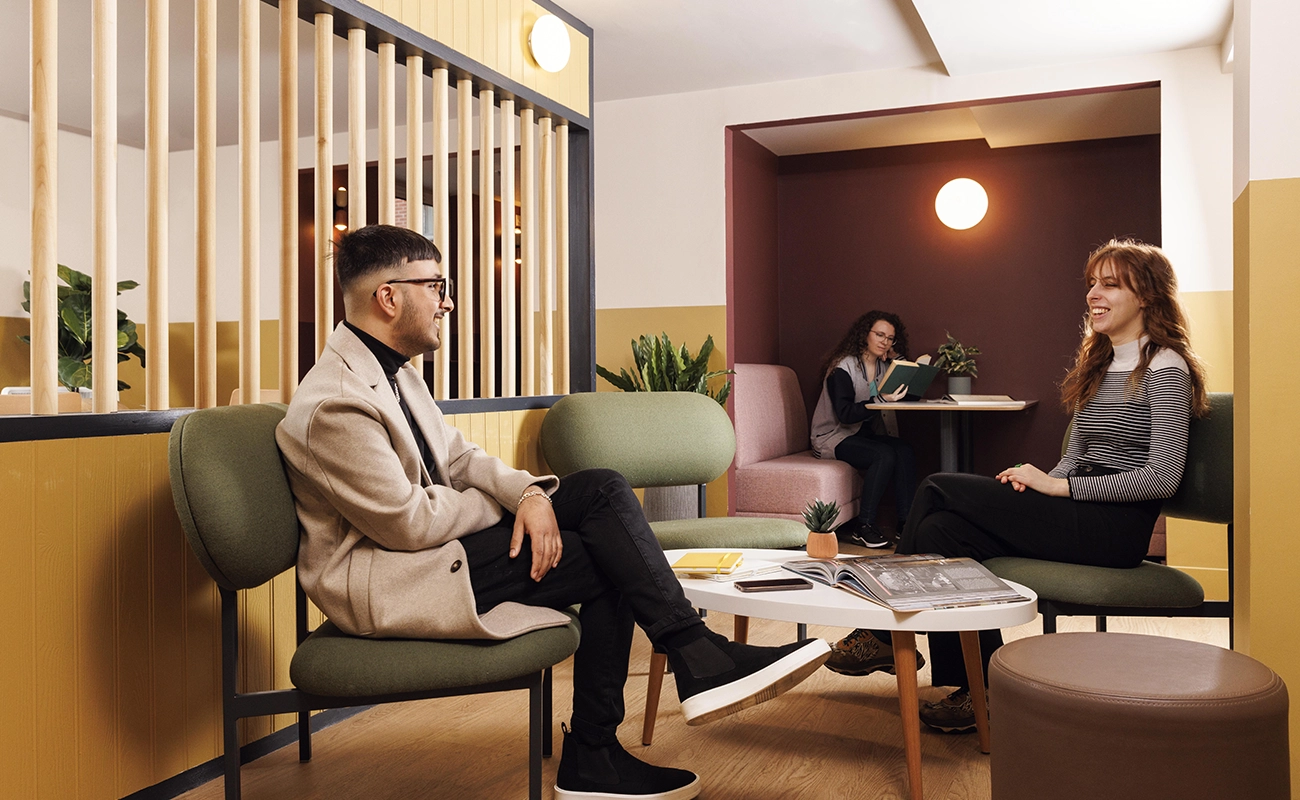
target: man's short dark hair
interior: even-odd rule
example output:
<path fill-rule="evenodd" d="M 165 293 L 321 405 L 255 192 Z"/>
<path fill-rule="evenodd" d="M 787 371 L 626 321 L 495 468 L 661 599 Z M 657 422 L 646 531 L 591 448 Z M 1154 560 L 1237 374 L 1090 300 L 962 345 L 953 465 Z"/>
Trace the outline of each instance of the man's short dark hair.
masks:
<path fill-rule="evenodd" d="M 376 224 L 363 227 L 344 235 L 336 245 L 334 257 L 336 271 L 340 285 L 345 291 L 360 278 L 384 270 L 399 267 L 407 262 L 429 260 L 441 263 L 441 255 L 437 247 L 428 239 L 416 231 L 391 225 Z"/>

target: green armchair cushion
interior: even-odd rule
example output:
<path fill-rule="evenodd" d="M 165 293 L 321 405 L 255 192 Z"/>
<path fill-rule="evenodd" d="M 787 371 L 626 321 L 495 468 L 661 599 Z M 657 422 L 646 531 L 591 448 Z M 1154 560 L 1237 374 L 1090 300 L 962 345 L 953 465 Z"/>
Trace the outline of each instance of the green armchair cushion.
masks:
<path fill-rule="evenodd" d="M 651 527 L 664 550 L 692 548 L 725 547 L 768 548 L 791 548 L 803 546 L 807 538 L 807 530 L 801 523 L 786 519 L 747 517 L 708 517 L 654 522 Z"/>
<path fill-rule="evenodd" d="M 580 630 L 575 614 L 571 610 L 569 625 L 538 630 L 505 641 L 372 639 L 343 634 L 333 623 L 326 621 L 299 646 L 290 663 L 290 679 L 298 689 L 315 694 L 338 697 L 355 697 L 453 689 L 505 680 L 545 669 L 571 656 L 579 644 Z"/>
<path fill-rule="evenodd" d="M 1120 569 L 1097 567 L 1013 557 L 1000 557 L 986 560 L 983 565 L 1001 578 L 1014 581 L 1032 589 L 1044 600 L 1093 606 L 1124 608 L 1195 608 L 1204 602 L 1204 590 L 1194 578 L 1176 569 L 1146 562 L 1133 569 Z"/>

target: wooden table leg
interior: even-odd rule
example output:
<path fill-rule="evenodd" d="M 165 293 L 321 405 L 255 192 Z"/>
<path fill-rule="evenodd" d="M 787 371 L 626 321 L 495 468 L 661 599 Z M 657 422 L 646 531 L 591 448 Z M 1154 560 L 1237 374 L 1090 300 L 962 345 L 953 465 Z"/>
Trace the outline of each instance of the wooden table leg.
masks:
<path fill-rule="evenodd" d="M 910 631 L 893 631 L 892 638 L 902 726 L 911 800 L 923 800 L 922 788 L 920 738 L 920 722 L 918 714 L 918 701 L 915 633 Z"/>
<path fill-rule="evenodd" d="M 966 673 L 971 695 L 981 752 L 990 753 L 990 736 L 988 720 L 987 701 L 978 631 L 961 631 L 960 636 Z"/>

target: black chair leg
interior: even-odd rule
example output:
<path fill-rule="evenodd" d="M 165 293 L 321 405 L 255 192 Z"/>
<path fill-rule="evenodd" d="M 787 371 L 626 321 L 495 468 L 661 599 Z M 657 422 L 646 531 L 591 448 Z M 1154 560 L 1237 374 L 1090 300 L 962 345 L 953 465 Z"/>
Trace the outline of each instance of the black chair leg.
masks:
<path fill-rule="evenodd" d="M 311 760 L 312 756 L 312 747 L 310 723 L 310 710 L 298 711 L 299 757 L 300 762 L 306 762 Z"/>
<path fill-rule="evenodd" d="M 797 640 L 801 641 L 808 638 L 808 629 L 806 623 L 797 623 Z"/>
<path fill-rule="evenodd" d="M 529 800 L 541 800 L 542 784 L 542 750 L 544 721 L 543 716 L 544 672 L 538 672 L 529 687 Z"/>
<path fill-rule="evenodd" d="M 1050 606 L 1040 602 L 1040 611 L 1043 621 L 1043 633 L 1048 634 L 1055 633 L 1057 629 L 1057 617 L 1055 609 Z"/>
<path fill-rule="evenodd" d="M 542 713 L 543 717 L 542 736 L 542 758 L 550 758 L 553 753 L 553 703 L 552 686 L 553 678 L 551 666 L 544 670 L 542 682 Z"/>
<path fill-rule="evenodd" d="M 1103 632 L 1107 632 L 1107 622 L 1105 616 L 1096 616 L 1096 631 Z"/>

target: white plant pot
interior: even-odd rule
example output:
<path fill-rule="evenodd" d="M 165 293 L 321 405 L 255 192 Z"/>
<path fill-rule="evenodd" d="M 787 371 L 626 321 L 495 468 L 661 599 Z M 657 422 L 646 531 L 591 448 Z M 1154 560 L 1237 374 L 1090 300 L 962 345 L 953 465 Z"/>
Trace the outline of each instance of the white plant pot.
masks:
<path fill-rule="evenodd" d="M 948 375 L 948 394 L 972 394 L 972 380 L 971 376 L 965 375 Z"/>

